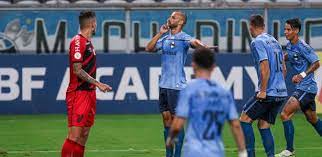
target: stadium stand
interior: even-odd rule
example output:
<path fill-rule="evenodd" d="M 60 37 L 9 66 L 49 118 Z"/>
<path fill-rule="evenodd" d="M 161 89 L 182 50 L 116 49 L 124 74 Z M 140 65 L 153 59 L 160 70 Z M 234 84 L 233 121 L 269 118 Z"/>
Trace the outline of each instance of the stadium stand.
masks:
<path fill-rule="evenodd" d="M 210 3 L 217 2 L 238 3 L 254 3 L 252 2 L 261 3 L 280 3 L 278 2 L 285 3 L 283 2 L 292 3 L 307 2 L 311 3 L 322 2 L 322 0 L 0 0 L 0 5 L 17 4 L 22 4 L 26 5 L 31 4 L 29 5 L 36 4 L 54 4 L 61 3 L 66 4 L 70 3 L 83 4 L 93 4 L 100 3 L 113 4 L 111 3 L 119 4 L 132 3 L 136 3 L 149 4 L 157 2 L 162 3 Z"/>

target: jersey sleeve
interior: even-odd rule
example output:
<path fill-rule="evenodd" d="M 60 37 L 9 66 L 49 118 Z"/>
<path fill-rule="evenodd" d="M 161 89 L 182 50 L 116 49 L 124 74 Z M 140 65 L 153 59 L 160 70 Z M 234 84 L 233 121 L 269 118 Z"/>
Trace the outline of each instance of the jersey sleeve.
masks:
<path fill-rule="evenodd" d="M 76 37 L 70 44 L 70 55 L 69 53 L 71 60 L 72 63 L 78 62 L 82 62 L 83 60 L 84 53 L 86 48 L 86 41 L 81 39 L 79 38 L 81 37 Z"/>
<path fill-rule="evenodd" d="M 227 96 L 228 101 L 226 102 L 228 102 L 227 107 L 228 105 L 227 114 L 227 119 L 230 120 L 234 120 L 238 119 L 238 114 L 236 109 L 235 102 L 233 98 L 231 93 L 230 92 L 226 92 L 228 93 Z"/>
<path fill-rule="evenodd" d="M 254 40 L 256 41 L 252 42 L 252 48 L 253 54 L 254 52 L 257 57 L 258 55 L 257 60 L 259 62 L 260 62 L 264 60 L 267 60 L 268 58 L 267 52 L 264 45 L 263 41 L 258 40 Z"/>
<path fill-rule="evenodd" d="M 312 47 L 306 44 L 303 44 L 303 46 L 301 46 L 301 53 L 302 53 L 304 58 L 307 60 L 308 60 L 309 63 L 313 63 L 317 61 L 319 61 L 319 59 L 317 55 Z"/>
<path fill-rule="evenodd" d="M 183 38 L 181 39 L 185 41 L 185 45 L 189 46 L 187 47 L 192 47 L 191 42 L 193 39 L 194 41 L 194 38 L 187 34 L 185 34 L 181 37 Z"/>
<path fill-rule="evenodd" d="M 176 111 L 176 116 L 184 118 L 187 118 L 189 113 L 190 107 L 190 95 L 186 87 L 185 89 L 181 90 L 180 94 L 179 95 L 178 103 Z"/>

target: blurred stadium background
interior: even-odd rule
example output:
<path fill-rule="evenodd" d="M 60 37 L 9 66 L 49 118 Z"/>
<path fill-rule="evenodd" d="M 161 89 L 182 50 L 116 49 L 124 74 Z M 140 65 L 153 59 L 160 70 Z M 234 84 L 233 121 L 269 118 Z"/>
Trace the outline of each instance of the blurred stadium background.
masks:
<path fill-rule="evenodd" d="M 98 56 L 98 78 L 107 83 L 112 85 L 115 91 L 105 94 L 97 91 L 98 102 L 97 106 L 98 118 L 88 143 L 88 151 L 86 156 L 119 157 L 127 156 L 154 157 L 163 155 L 162 127 L 161 118 L 158 114 L 158 80 L 160 72 L 160 54 L 149 54 L 144 51 L 144 46 L 152 36 L 158 32 L 159 28 L 166 20 L 171 12 L 175 10 L 182 10 L 188 15 L 188 21 L 184 31 L 210 45 L 218 45 L 218 67 L 213 74 L 213 78 L 231 90 L 239 110 L 255 89 L 257 77 L 249 52 L 249 44 L 251 39 L 248 29 L 248 17 L 253 14 L 261 14 L 265 16 L 267 32 L 273 35 L 283 46 L 287 42 L 283 34 L 285 21 L 290 18 L 299 17 L 302 23 L 301 37 L 315 49 L 322 59 L 322 21 L 322 0 L 0 0 L 0 152 L 0 156 L 23 156 L 44 157 L 59 156 L 59 150 L 67 132 L 65 116 L 65 90 L 69 79 L 68 57 L 69 41 L 78 31 L 78 15 L 80 10 L 89 9 L 96 11 L 98 24 L 96 36 L 92 40 Z M 296 117 L 296 144 L 298 156 L 315 157 L 321 157 L 322 151 L 322 141 L 315 133 L 303 117 L 299 113 Z M 281 123 L 278 119 L 277 127 L 273 127 L 277 143 L 277 152 L 284 148 L 284 143 Z M 227 157 L 236 156 L 235 146 L 229 132 L 225 131 L 224 139 L 227 147 Z M 316 78 L 320 92 L 322 85 L 322 67 L 316 73 Z M 192 70 L 189 66 L 191 59 L 189 55 L 186 68 L 187 80 L 191 80 Z M 322 94 L 317 95 L 318 111 L 322 114 Z M 258 156 L 265 156 L 261 143 L 257 142 Z M 289 93 L 293 91 L 292 84 L 288 81 Z M 292 76 L 292 69 L 289 69 L 288 79 Z"/>

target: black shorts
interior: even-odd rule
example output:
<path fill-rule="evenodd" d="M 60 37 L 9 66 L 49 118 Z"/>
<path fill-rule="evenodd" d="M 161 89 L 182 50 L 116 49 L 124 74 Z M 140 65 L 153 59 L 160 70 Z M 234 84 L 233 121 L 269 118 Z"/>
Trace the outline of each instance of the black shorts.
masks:
<path fill-rule="evenodd" d="M 294 91 L 292 95 L 294 97 L 300 102 L 300 106 L 303 113 L 304 112 L 310 109 L 310 110 L 315 111 L 316 111 L 316 105 L 315 100 L 316 94 L 307 92 L 300 90 L 299 91 L 298 89 Z"/>
<path fill-rule="evenodd" d="M 170 111 L 170 113 L 174 115 L 175 113 L 175 109 L 177 105 L 178 98 L 180 90 L 170 89 L 163 88 L 159 88 L 159 108 L 161 113 L 166 111 Z"/>
<path fill-rule="evenodd" d="M 262 100 L 260 100 L 256 99 L 256 93 L 255 96 L 251 97 L 248 101 L 244 106 L 243 108 L 243 112 L 251 118 L 252 120 L 256 120 L 260 119 L 265 121 L 271 124 L 275 124 L 276 117 L 278 113 L 286 98 L 287 97 L 277 97 L 267 96 L 266 99 Z"/>

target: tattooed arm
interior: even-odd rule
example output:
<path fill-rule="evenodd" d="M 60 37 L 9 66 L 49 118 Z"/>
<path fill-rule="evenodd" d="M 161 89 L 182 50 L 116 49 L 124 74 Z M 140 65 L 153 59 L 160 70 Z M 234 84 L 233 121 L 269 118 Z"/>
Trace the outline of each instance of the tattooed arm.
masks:
<path fill-rule="evenodd" d="M 93 84 L 99 88 L 100 90 L 104 92 L 112 90 L 112 88 L 108 85 L 102 83 L 98 81 L 92 77 L 86 72 L 82 69 L 82 63 L 75 62 L 77 63 L 73 63 L 73 73 L 81 79 L 91 84 Z"/>

